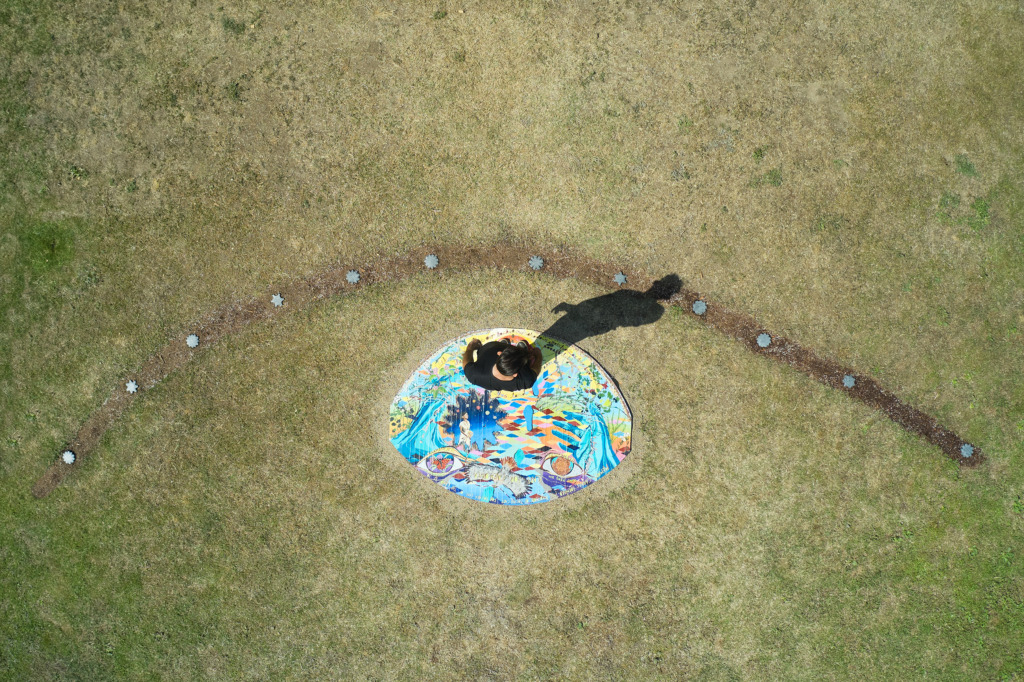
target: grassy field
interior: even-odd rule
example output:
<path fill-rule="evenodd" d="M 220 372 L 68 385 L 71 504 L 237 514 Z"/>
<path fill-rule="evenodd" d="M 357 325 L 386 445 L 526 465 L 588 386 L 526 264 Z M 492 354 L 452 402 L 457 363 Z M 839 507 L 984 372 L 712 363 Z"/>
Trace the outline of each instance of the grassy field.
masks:
<path fill-rule="evenodd" d="M 0 10 L 0 591 L 0 678 L 17 680 L 548 679 L 1024 680 L 1024 169 L 1024 7 L 1017 3 L 633 3 L 255 4 L 6 0 Z M 687 286 L 873 378 L 985 450 L 985 465 L 967 470 L 863 404 L 760 356 L 673 309 L 654 325 L 613 331 L 582 344 L 620 383 L 633 411 L 638 466 L 610 475 L 577 504 L 494 511 L 423 484 L 375 430 L 405 375 L 442 341 L 484 326 L 548 327 L 553 306 L 606 293 L 593 285 L 531 273 L 426 273 L 324 301 L 229 337 L 139 397 L 77 472 L 42 501 L 29 490 L 84 421 L 135 368 L 212 309 L 339 263 L 356 269 L 374 254 L 400 254 L 423 244 L 484 245 L 502 240 L 573 247 L 623 268 L 678 274 Z"/>

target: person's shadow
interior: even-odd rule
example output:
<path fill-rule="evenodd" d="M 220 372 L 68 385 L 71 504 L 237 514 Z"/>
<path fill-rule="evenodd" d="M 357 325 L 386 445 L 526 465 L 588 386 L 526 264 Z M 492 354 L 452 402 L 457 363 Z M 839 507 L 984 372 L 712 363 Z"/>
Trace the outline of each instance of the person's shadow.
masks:
<path fill-rule="evenodd" d="M 655 281 L 646 292 L 623 289 L 574 304 L 563 302 L 555 306 L 551 311 L 567 313 L 540 334 L 571 346 L 586 338 L 603 334 L 621 327 L 637 327 L 658 321 L 664 313 L 664 307 L 657 301 L 669 299 L 681 290 L 682 282 L 678 275 L 671 274 Z M 556 347 L 554 355 L 545 345 L 543 363 L 554 360 L 561 349 Z"/>

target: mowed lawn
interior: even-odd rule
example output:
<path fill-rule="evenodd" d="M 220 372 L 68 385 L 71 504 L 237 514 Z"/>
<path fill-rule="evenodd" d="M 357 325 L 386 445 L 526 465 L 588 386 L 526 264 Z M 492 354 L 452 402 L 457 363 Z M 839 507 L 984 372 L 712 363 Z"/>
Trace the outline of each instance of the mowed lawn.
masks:
<path fill-rule="evenodd" d="M 1024 680 L 1024 188 L 1024 11 L 1014 3 L 608 3 L 318 4 L 87 2 L 7 2 L 0 9 L 0 605 L 0 678 L 18 680 L 598 679 L 791 680 Z M 387 406 L 411 371 L 444 341 L 487 326 L 543 330 L 559 317 L 552 308 L 608 293 L 617 271 L 679 276 L 687 287 L 875 380 L 983 449 L 988 461 L 968 470 L 858 401 L 743 347 L 674 308 L 652 325 L 618 329 L 581 343 L 618 380 L 633 412 L 634 463 L 566 500 L 512 510 L 468 502 L 422 480 L 387 443 Z M 539 254 L 565 244 L 611 264 L 606 288 L 541 272 L 473 269 L 470 262 L 358 289 L 252 326 L 197 353 L 187 365 L 138 397 L 80 468 L 42 501 L 29 492 L 85 420 L 154 353 L 220 307 L 339 264 L 347 269 L 428 244 L 478 246 L 507 242 L 534 245 Z"/>

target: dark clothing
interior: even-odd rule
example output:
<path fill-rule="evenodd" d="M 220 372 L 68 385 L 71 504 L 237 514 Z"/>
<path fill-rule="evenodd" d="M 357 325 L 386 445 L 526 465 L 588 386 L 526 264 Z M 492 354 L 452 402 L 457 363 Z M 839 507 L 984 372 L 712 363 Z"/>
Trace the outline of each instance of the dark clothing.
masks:
<path fill-rule="evenodd" d="M 477 349 L 477 360 L 466 365 L 464 369 L 464 374 L 471 383 L 489 390 L 517 391 L 531 389 L 537 379 L 537 375 L 530 366 L 520 370 L 515 378 L 510 381 L 503 381 L 494 376 L 492 371 L 498 359 L 497 351 L 509 348 L 506 344 L 499 341 L 491 341 Z"/>

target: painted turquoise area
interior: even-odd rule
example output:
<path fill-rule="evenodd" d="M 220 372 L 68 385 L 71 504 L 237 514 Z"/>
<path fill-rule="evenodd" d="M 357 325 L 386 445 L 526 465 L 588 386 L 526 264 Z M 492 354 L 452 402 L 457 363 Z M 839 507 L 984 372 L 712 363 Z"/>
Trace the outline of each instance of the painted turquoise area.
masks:
<path fill-rule="evenodd" d="M 425 360 L 403 386 L 390 405 L 390 439 L 400 455 L 414 470 L 450 492 L 489 504 L 522 505 L 546 502 L 575 492 L 599 480 L 623 461 L 631 449 L 631 411 L 610 375 L 584 350 L 528 330 L 502 328 L 478 331 L 450 341 Z M 504 338 L 529 341 L 543 351 L 541 371 L 532 388 L 520 391 L 491 391 L 469 382 L 462 370 L 462 354 L 471 338 L 479 338 L 484 344 Z"/>

